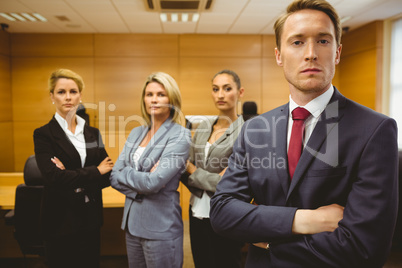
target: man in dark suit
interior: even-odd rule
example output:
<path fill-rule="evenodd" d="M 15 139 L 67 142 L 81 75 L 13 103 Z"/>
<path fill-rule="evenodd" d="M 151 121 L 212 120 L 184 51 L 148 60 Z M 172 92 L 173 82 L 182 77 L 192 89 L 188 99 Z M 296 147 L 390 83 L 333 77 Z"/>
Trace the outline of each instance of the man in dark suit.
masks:
<path fill-rule="evenodd" d="M 398 195 L 397 190 L 397 128 L 394 120 L 345 98 L 331 83 L 341 54 L 341 29 L 338 15 L 332 6 L 324 0 L 297 0 L 289 5 L 287 13 L 278 19 L 275 26 L 277 48 L 275 52 L 278 65 L 283 67 L 285 76 L 289 83 L 290 97 L 289 103 L 247 121 L 235 144 L 228 168 L 219 184 L 211 202 L 210 220 L 215 231 L 231 238 L 252 243 L 249 248 L 246 267 L 343 267 L 382 267 L 389 252 L 396 220 Z M 298 119 L 298 111 L 306 116 L 302 119 Z M 297 146 L 297 130 L 300 142 Z"/>

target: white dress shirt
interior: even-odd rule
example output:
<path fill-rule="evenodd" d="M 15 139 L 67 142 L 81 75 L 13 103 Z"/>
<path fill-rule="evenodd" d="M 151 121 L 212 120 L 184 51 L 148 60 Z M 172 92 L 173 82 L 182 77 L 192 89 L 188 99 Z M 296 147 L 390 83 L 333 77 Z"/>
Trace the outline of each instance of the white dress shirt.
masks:
<path fill-rule="evenodd" d="M 200 198 L 194 195 L 194 198 L 192 206 L 193 217 L 195 217 L 199 219 L 208 218 L 209 218 L 210 206 L 210 199 L 211 199 L 205 190 Z M 212 144 L 208 142 L 207 141 L 205 148 L 205 156 L 204 161 L 206 161 L 209 150 Z"/>
<path fill-rule="evenodd" d="M 307 143 L 318 121 L 321 114 L 324 110 L 328 104 L 333 94 L 334 89 L 332 84 L 329 89 L 325 92 L 319 96 L 312 100 L 304 106 L 300 106 L 295 103 L 289 95 L 290 100 L 289 105 L 289 117 L 287 137 L 287 148 L 289 148 L 289 145 L 291 134 L 293 124 L 292 111 L 298 107 L 302 107 L 310 112 L 312 116 L 311 116 L 306 120 L 305 124 L 303 144 L 304 147 Z"/>
<path fill-rule="evenodd" d="M 72 133 L 68 128 L 68 124 L 66 120 L 56 112 L 55 117 L 55 118 L 71 142 L 72 143 L 79 154 L 81 159 L 81 163 L 82 167 L 84 167 L 86 159 L 86 145 L 85 141 L 84 132 L 85 120 L 77 115 L 76 117 L 77 123 L 77 125 L 75 129 L 75 133 Z"/>

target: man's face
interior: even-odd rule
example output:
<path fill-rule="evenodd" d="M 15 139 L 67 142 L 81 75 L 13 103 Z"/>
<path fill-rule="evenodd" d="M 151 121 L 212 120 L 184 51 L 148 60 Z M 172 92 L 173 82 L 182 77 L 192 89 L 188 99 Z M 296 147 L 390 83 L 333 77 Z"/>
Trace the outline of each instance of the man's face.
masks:
<path fill-rule="evenodd" d="M 325 13 L 315 10 L 306 9 L 297 12 L 289 16 L 284 25 L 281 40 L 281 50 L 275 49 L 277 64 L 283 67 L 285 76 L 290 86 L 290 90 L 291 94 L 306 93 L 312 93 L 319 95 L 329 88 L 335 73 L 335 66 L 339 63 L 341 51 L 341 46 L 337 47 L 335 36 L 335 28 L 330 18 Z"/>

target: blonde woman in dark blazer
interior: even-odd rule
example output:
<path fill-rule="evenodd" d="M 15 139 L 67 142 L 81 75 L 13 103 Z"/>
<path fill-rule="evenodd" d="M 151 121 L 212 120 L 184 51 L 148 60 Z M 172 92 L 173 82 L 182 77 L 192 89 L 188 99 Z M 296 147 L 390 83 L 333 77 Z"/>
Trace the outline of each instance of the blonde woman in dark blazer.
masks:
<path fill-rule="evenodd" d="M 151 74 L 147 79 L 142 90 L 141 107 L 142 116 L 145 122 L 142 126 L 134 128 L 128 137 L 123 150 L 118 159 L 110 177 L 112 187 L 126 195 L 122 225 L 122 229 L 126 231 L 126 243 L 129 267 L 144 268 L 158 268 L 162 267 L 181 268 L 183 264 L 183 225 L 178 188 L 181 175 L 185 170 L 191 138 L 190 131 L 183 127 L 184 119 L 181 115 L 181 98 L 179 89 L 174 79 L 168 74 L 161 72 Z"/>
<path fill-rule="evenodd" d="M 225 238 L 216 234 L 212 229 L 209 219 L 209 206 L 210 198 L 214 193 L 217 185 L 226 169 L 229 157 L 232 152 L 232 148 L 244 122 L 242 116 L 238 116 L 236 109 L 238 101 L 244 95 L 244 90 L 241 86 L 240 79 L 236 73 L 230 70 L 222 70 L 213 77 L 212 84 L 212 98 L 215 105 L 219 112 L 217 117 L 201 122 L 196 131 L 192 140 L 192 145 L 190 149 L 190 156 L 185 174 L 182 175 L 182 180 L 192 193 L 190 201 L 190 231 L 191 245 L 194 262 L 196 268 L 230 267 L 231 268 L 240 267 L 241 259 L 241 243 Z"/>
<path fill-rule="evenodd" d="M 99 130 L 85 124 L 85 120 L 75 114 L 81 100 L 81 92 L 84 86 L 82 78 L 73 71 L 66 69 L 59 69 L 51 74 L 49 81 L 50 96 L 56 109 L 55 115 L 50 122 L 34 131 L 34 142 L 36 161 L 45 181 L 44 195 L 42 205 L 42 226 L 45 242 L 47 260 L 50 267 L 99 267 L 100 251 L 100 228 L 103 222 L 102 207 L 102 188 L 109 186 L 109 176 L 113 165 L 104 148 Z"/>

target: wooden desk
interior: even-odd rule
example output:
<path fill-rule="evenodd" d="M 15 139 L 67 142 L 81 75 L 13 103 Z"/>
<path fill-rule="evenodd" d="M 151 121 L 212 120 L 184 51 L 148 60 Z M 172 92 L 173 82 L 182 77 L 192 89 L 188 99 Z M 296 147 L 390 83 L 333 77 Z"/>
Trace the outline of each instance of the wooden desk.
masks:
<path fill-rule="evenodd" d="M 24 183 L 23 176 L 23 172 L 15 172 L 11 173 L 0 173 L 0 210 L 9 210 L 14 209 L 15 198 L 15 194 L 16 188 L 19 184 Z M 103 206 L 106 208 L 113 208 L 124 207 L 125 196 L 111 187 L 107 187 L 102 190 L 103 198 Z"/>

